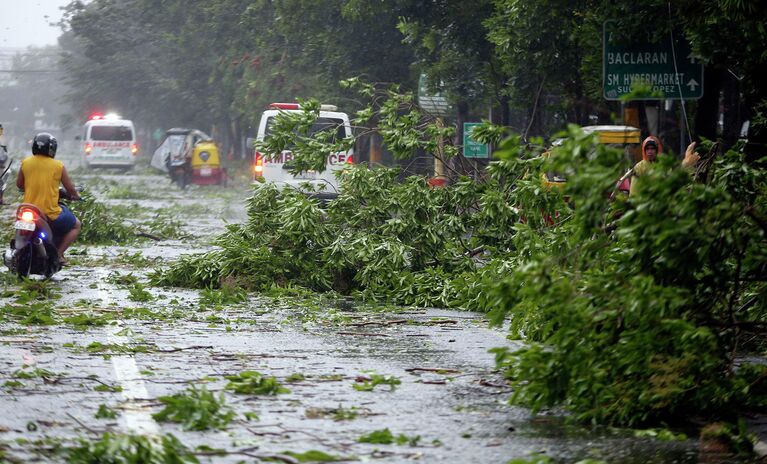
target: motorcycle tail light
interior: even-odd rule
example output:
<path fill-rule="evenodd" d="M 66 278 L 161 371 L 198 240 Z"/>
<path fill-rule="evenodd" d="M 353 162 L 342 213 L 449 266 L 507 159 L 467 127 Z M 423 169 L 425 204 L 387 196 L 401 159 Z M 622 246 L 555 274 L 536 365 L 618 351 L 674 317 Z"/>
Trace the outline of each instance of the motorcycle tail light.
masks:
<path fill-rule="evenodd" d="M 26 209 L 19 211 L 18 219 L 23 221 L 26 222 L 35 222 L 36 218 L 35 212 L 31 210 Z"/>

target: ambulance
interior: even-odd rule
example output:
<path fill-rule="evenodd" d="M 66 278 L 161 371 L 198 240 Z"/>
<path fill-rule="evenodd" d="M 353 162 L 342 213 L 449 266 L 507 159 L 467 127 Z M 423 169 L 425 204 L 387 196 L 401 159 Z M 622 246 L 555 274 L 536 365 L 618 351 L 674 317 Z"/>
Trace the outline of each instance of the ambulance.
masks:
<path fill-rule="evenodd" d="M 109 114 L 105 115 L 95 114 L 84 124 L 83 149 L 83 161 L 85 166 L 89 168 L 102 167 L 112 167 L 130 169 L 135 165 L 138 152 L 138 147 L 136 141 L 136 131 L 132 120 L 122 119 L 117 114 Z"/>
<path fill-rule="evenodd" d="M 323 199 L 330 199 L 337 196 L 339 191 L 339 185 L 337 173 L 348 167 L 353 161 L 353 151 L 350 149 L 346 151 L 327 153 L 325 170 L 321 172 L 311 170 L 294 174 L 289 173 L 294 154 L 288 149 L 277 155 L 270 157 L 256 151 L 254 155 L 253 176 L 254 181 L 275 183 L 280 188 L 290 187 L 302 191 L 306 190 L 303 186 L 309 183 L 315 192 L 311 196 Z M 335 132 L 334 139 L 339 140 L 352 137 L 352 130 L 348 114 L 337 111 L 337 107 L 333 105 L 321 105 L 318 119 L 314 122 L 310 132 L 331 131 Z M 260 121 L 256 141 L 263 141 L 270 136 L 270 130 L 279 114 L 284 113 L 298 113 L 302 111 L 298 103 L 272 103 L 267 110 L 263 112 Z"/>

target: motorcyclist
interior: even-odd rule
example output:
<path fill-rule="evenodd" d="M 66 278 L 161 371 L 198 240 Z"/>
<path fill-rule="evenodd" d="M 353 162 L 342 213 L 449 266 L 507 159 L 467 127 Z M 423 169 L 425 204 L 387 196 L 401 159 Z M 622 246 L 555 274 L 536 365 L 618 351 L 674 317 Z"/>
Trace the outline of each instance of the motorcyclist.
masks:
<path fill-rule="evenodd" d="M 662 151 L 662 145 L 659 139 L 654 136 L 649 136 L 642 142 L 642 160 L 638 162 L 624 178 L 629 177 L 633 177 L 630 183 L 629 196 L 633 196 L 636 190 L 637 180 L 647 173 L 651 167 L 657 160 Z M 685 157 L 682 162 L 682 167 L 689 170 L 693 169 L 701 157 L 695 150 L 696 142 L 692 142 L 686 149 Z"/>
<path fill-rule="evenodd" d="M 57 146 L 57 139 L 50 134 L 42 132 L 36 135 L 32 142 L 32 156 L 25 158 L 21 164 L 16 183 L 18 188 L 24 192 L 23 202 L 34 205 L 47 216 L 57 245 L 60 262 L 65 265 L 64 252 L 75 241 L 81 229 L 81 223 L 67 207 L 59 204 L 59 188 L 62 183 L 70 199 L 77 201 L 80 197 L 62 162 L 54 159 L 56 154 Z"/>

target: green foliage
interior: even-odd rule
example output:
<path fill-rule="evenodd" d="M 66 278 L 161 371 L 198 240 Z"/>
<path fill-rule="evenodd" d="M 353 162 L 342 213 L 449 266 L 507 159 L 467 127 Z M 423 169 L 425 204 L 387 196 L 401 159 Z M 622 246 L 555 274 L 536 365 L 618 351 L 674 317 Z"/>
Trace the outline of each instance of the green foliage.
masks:
<path fill-rule="evenodd" d="M 151 351 L 148 345 L 135 345 L 131 346 L 118 344 L 106 344 L 96 341 L 90 343 L 85 347 L 85 351 L 92 353 L 103 353 L 105 352 L 113 354 L 126 354 L 145 353 Z"/>
<path fill-rule="evenodd" d="M 527 459 L 523 458 L 519 458 L 513 459 L 507 462 L 507 464 L 551 464 L 553 461 L 553 459 L 545 455 L 533 454 L 531 458 Z"/>
<path fill-rule="evenodd" d="M 134 190 L 132 186 L 128 185 L 122 186 L 111 186 L 107 191 L 105 196 L 109 199 L 144 199 L 149 198 L 148 192 L 144 191 L 138 191 Z"/>
<path fill-rule="evenodd" d="M 133 230 L 123 223 L 123 218 L 112 214 L 105 204 L 98 202 L 90 192 L 81 192 L 81 201 L 70 202 L 69 207 L 82 224 L 82 228 L 77 240 L 79 244 L 102 244 L 125 243 L 132 241 L 135 237 Z"/>
<path fill-rule="evenodd" d="M 420 436 L 409 437 L 403 434 L 395 435 L 387 428 L 383 429 L 377 430 L 361 436 L 357 441 L 361 443 L 382 444 L 391 444 L 416 446 L 420 440 Z"/>
<path fill-rule="evenodd" d="M 118 285 L 130 286 L 133 285 L 138 284 L 139 281 L 137 276 L 132 273 L 125 274 L 121 274 L 118 272 L 110 272 L 106 279 L 107 282 Z"/>
<path fill-rule="evenodd" d="M 72 325 L 79 330 L 85 330 L 92 327 L 101 327 L 110 323 L 114 318 L 110 315 L 106 315 L 90 313 L 80 313 L 73 316 L 67 317 L 62 320 L 67 324 Z"/>
<path fill-rule="evenodd" d="M 675 433 L 668 429 L 645 429 L 643 430 L 634 430 L 634 437 L 645 437 L 656 438 L 662 441 L 684 441 L 689 438 L 683 433 Z"/>
<path fill-rule="evenodd" d="M 177 239 L 183 237 L 183 222 L 170 216 L 162 213 L 158 213 L 149 221 L 143 224 L 142 223 L 142 228 L 146 228 L 150 233 L 158 236 L 163 239 Z"/>
<path fill-rule="evenodd" d="M 217 289 L 203 289 L 200 293 L 200 298 L 199 302 L 201 306 L 219 306 L 232 305 L 242 303 L 247 300 L 247 293 L 241 289 L 227 286 Z"/>
<path fill-rule="evenodd" d="M 220 249 L 200 255 L 184 256 L 168 269 L 153 274 L 150 278 L 153 284 L 198 287 L 219 287 L 222 282 L 248 289 L 272 292 L 275 286 L 298 286 L 320 291 L 335 290 L 345 294 L 355 294 L 364 299 L 425 307 L 435 306 L 485 310 L 489 304 L 482 289 L 482 282 L 493 282 L 507 266 L 514 243 L 510 230 L 519 222 L 520 214 L 504 200 L 512 187 L 498 182 L 481 186 L 466 178 L 446 189 L 430 189 L 423 179 L 411 178 L 404 183 L 397 182 L 396 171 L 352 168 L 343 176 L 341 196 L 323 211 L 315 201 L 293 191 L 279 191 L 271 185 L 258 186 L 248 201 L 249 220 L 246 224 L 229 226 L 218 242 Z M 474 249 L 486 252 L 487 260 L 471 256 Z"/>
<path fill-rule="evenodd" d="M 67 462 L 73 464 L 111 463 L 140 464 L 195 464 L 199 462 L 192 452 L 185 447 L 178 439 L 169 434 L 158 437 L 154 437 L 139 435 L 122 435 L 106 433 L 99 440 L 91 442 L 81 439 L 80 446 L 70 449 L 66 453 Z"/>
<path fill-rule="evenodd" d="M 58 299 L 62 296 L 56 292 L 49 280 L 42 280 L 22 279 L 19 288 L 15 290 L 9 290 L 2 296 L 15 296 L 15 303 L 23 304 L 39 302 L 45 302 L 49 300 Z"/>
<path fill-rule="evenodd" d="M 10 381 L 6 381 L 3 383 L 3 387 L 10 389 L 24 388 L 26 386 L 23 382 L 15 380 L 8 380 Z"/>
<path fill-rule="evenodd" d="M 255 2 L 248 0 L 184 0 L 120 2 L 113 0 L 98 0 L 68 4 L 63 18 L 67 31 L 62 38 L 64 78 L 71 88 L 67 98 L 76 108 L 72 114 L 83 114 L 95 107 L 112 104 L 151 127 L 226 125 L 231 120 L 232 140 L 240 140 L 246 127 L 257 124 L 258 111 L 278 95 L 307 98 L 311 96 L 324 102 L 348 101 L 354 111 L 365 111 L 346 89 L 335 86 L 339 80 L 361 75 L 374 82 L 396 83 L 406 91 L 415 89 L 414 69 L 429 76 L 430 90 L 443 89 L 462 120 L 467 116 L 486 113 L 488 100 L 514 120 L 501 123 L 530 128 L 533 134 L 547 135 L 570 122 L 584 123 L 598 113 L 603 123 L 618 107 L 602 98 L 601 62 L 602 58 L 601 33 L 604 20 L 615 20 L 619 29 L 629 35 L 646 34 L 649 23 L 657 40 L 666 36 L 670 22 L 687 37 L 698 57 L 716 72 L 728 70 L 738 77 L 749 115 L 766 94 L 760 75 L 767 57 L 760 46 L 765 42 L 765 11 L 753 2 L 724 0 L 713 2 L 679 0 L 671 6 L 660 0 L 575 2 L 564 1 L 477 0 L 468 8 L 460 2 L 438 2 L 358 0 Z M 23 76 L 27 88 L 48 88 L 62 84 L 32 73 Z M 39 69 L 53 66 L 42 54 L 20 69 Z M 705 84 L 718 94 L 714 80 Z"/>
<path fill-rule="evenodd" d="M 144 302 L 153 301 L 154 297 L 151 292 L 147 291 L 143 285 L 139 283 L 134 283 L 132 287 L 129 288 L 129 300 L 137 302 Z"/>
<path fill-rule="evenodd" d="M 118 417 L 118 412 L 112 409 L 104 404 L 100 404 L 98 409 L 94 417 L 97 419 L 114 419 Z"/>
<path fill-rule="evenodd" d="M 155 264 L 162 259 L 160 257 L 150 258 L 145 257 L 139 250 L 131 254 L 129 251 L 122 251 L 114 258 L 113 262 L 117 264 L 124 264 L 140 268 L 145 268 Z"/>
<path fill-rule="evenodd" d="M 223 392 L 218 397 L 204 387 L 198 388 L 192 385 L 184 392 L 169 396 L 162 396 L 157 399 L 165 405 L 161 411 L 152 415 L 154 419 L 160 422 L 171 422 L 180 423 L 185 430 L 194 430 L 199 431 L 213 429 L 225 429 L 236 414 L 225 403 Z"/>
<path fill-rule="evenodd" d="M 353 420 L 355 419 L 360 415 L 356 407 L 346 408 L 340 406 L 336 409 L 335 409 L 332 416 L 333 420 L 338 421 Z"/>
<path fill-rule="evenodd" d="M 150 281 L 153 285 L 164 286 L 177 286 L 182 287 L 205 288 L 218 287 L 220 284 L 220 280 L 222 272 L 219 258 L 221 254 L 219 250 L 195 255 L 184 255 L 167 270 L 158 270 L 150 273 L 149 277 Z"/>
<path fill-rule="evenodd" d="M 621 154 L 592 142 L 573 128 L 568 139 L 543 165 L 569 174 L 564 192 L 576 206 L 569 218 L 555 227 L 541 228 L 533 233 L 517 227 L 517 236 L 528 240 L 524 259 L 509 275 L 491 286 L 490 298 L 498 303 L 491 316 L 496 323 L 510 316 L 512 335 L 531 342 L 520 350 L 495 349 L 497 360 L 516 389 L 512 401 L 538 409 L 558 405 L 572 411 L 577 420 L 628 425 L 665 422 L 698 414 L 729 416 L 746 407 L 764 404 L 764 390 L 757 373 L 766 369 L 747 365 L 734 370 L 734 350 L 767 319 L 767 285 L 747 277 L 758 275 L 765 261 L 765 231 L 758 218 L 765 217 L 765 170 L 744 162 L 742 155 L 734 150 L 716 157 L 707 174 L 708 182 L 697 182 L 671 158 L 661 158 L 646 176 L 636 180 L 638 193 L 627 201 L 608 202 Z M 556 211 L 537 197 L 534 209 L 520 204 L 527 210 Z"/>
<path fill-rule="evenodd" d="M 29 370 L 30 366 L 24 365 L 21 370 L 18 370 L 13 373 L 13 377 L 19 379 L 32 379 L 36 378 L 51 379 L 56 377 L 57 375 L 54 373 L 45 369 L 39 368 L 33 368 Z"/>
<path fill-rule="evenodd" d="M 397 386 L 401 384 L 401 380 L 395 376 L 389 375 L 372 374 L 368 376 L 360 376 L 356 379 L 356 383 L 352 385 L 354 389 L 360 391 L 373 391 L 377 385 L 388 385 L 391 391 L 395 390 Z"/>
<path fill-rule="evenodd" d="M 292 374 L 291 374 L 285 378 L 285 382 L 289 383 L 300 382 L 306 379 L 305 375 L 301 373 L 294 373 Z"/>
<path fill-rule="evenodd" d="M 287 451 L 283 452 L 282 454 L 289 456 L 301 463 L 308 462 L 332 462 L 347 461 L 350 459 L 346 457 L 332 455 L 318 450 L 310 450 L 302 453 Z"/>
<path fill-rule="evenodd" d="M 233 391 L 238 394 L 261 395 L 274 395 L 291 392 L 290 390 L 284 387 L 273 377 L 268 377 L 256 371 L 244 371 L 236 375 L 224 377 L 229 381 L 225 388 Z"/>
<path fill-rule="evenodd" d="M 108 392 L 115 393 L 122 392 L 123 388 L 120 386 L 115 386 L 103 384 L 101 384 L 96 386 L 92 389 L 95 391 L 102 392 Z"/>
<path fill-rule="evenodd" d="M 3 308 L 3 312 L 2 316 L 8 317 L 23 325 L 53 325 L 57 323 L 57 319 L 52 306 L 49 302 L 45 302 L 37 301 L 37 302 L 18 305 L 7 304 Z"/>

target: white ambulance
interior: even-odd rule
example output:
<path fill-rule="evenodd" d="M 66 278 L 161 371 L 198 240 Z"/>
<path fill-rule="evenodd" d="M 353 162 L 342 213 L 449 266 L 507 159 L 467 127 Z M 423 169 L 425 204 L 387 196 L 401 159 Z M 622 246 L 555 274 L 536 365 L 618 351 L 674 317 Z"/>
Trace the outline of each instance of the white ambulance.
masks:
<path fill-rule="evenodd" d="M 310 183 L 319 192 L 313 195 L 320 198 L 333 198 L 339 194 L 339 183 L 336 174 L 353 162 L 353 149 L 348 151 L 329 153 L 326 159 L 326 168 L 322 173 L 311 170 L 294 175 L 289 172 L 293 158 L 292 152 L 287 150 L 276 156 L 268 157 L 256 151 L 254 158 L 253 172 L 255 181 L 273 182 L 282 188 L 291 187 L 303 191 L 302 184 Z M 332 105 L 322 105 L 319 114 L 310 131 L 312 133 L 323 131 L 335 131 L 335 140 L 339 140 L 352 137 L 352 130 L 348 115 L 342 112 L 338 112 L 336 107 Z M 270 128 L 274 126 L 275 118 L 281 113 L 302 112 L 298 103 L 273 103 L 264 111 L 260 120 L 256 141 L 262 141 L 270 136 Z"/>
<path fill-rule="evenodd" d="M 83 148 L 83 157 L 84 165 L 89 168 L 98 167 L 113 167 L 131 169 L 135 164 L 138 151 L 135 129 L 132 120 L 122 119 L 114 114 L 101 115 L 97 114 L 92 116 L 84 125 Z"/>

